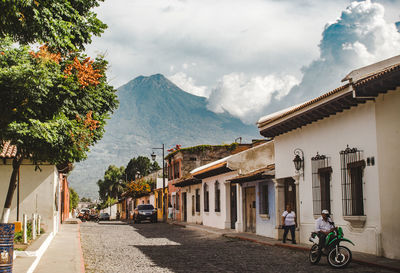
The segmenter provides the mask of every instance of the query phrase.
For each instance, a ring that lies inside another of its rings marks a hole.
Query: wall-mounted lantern
[[[303,178],[304,180],[304,154],[302,150],[298,148],[297,147],[294,151],[295,158],[293,160],[295,168],[297,173],[300,173],[300,170],[302,170]]]

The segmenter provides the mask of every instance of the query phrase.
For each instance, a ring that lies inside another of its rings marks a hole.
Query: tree
[[[126,168],[126,177],[127,181],[132,181],[136,179],[136,175],[138,174],[143,177],[143,176],[147,176],[147,175],[160,169],[160,168],[157,162],[150,163],[152,161],[148,158],[143,156],[139,156],[136,158],[132,158],[129,162]]]
[[[70,196],[70,211],[72,211],[72,210],[77,208],[78,206],[79,200],[79,196],[73,188],[69,188]]]
[[[92,10],[92,8],[97,7],[102,0],[56,0],[48,1],[44,0],[22,1],[12,1],[6,0],[0,2],[0,38],[10,36],[14,42],[18,42],[22,44],[37,43],[47,43],[50,48],[57,52],[66,52],[79,50],[83,50],[85,44],[91,43],[92,34],[98,36],[108,27],[100,21]]]
[[[0,112],[0,143],[7,141],[17,146],[17,153],[13,160],[11,177],[3,212],[1,222],[7,224],[13,195],[15,190],[17,173],[23,160],[30,158],[38,167],[41,163],[62,164],[77,162],[85,159],[90,147],[103,137],[106,120],[117,106],[116,90],[108,84],[105,74],[107,63],[101,56],[93,60],[81,54],[74,52],[64,55],[50,52],[46,46],[42,46],[39,51],[33,52],[26,46],[15,47],[10,39],[0,39],[0,103],[1,107]]]
[[[99,187],[99,195],[100,199],[104,202],[110,198],[119,199],[126,187],[126,184],[124,178],[125,169],[123,166],[117,167],[114,165],[110,165],[107,169],[104,174],[104,178],[98,181],[97,183]]]

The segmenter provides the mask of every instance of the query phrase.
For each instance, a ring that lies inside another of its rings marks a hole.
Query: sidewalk
[[[203,231],[215,234],[219,234],[224,237],[238,239],[252,242],[265,245],[272,246],[289,248],[295,250],[306,251],[310,250],[311,245],[307,244],[295,244],[288,243],[284,244],[280,241],[272,238],[261,236],[251,233],[244,233],[246,232],[239,233],[228,230],[219,229],[196,224],[177,222],[168,222],[172,224],[190,229],[202,230]],[[369,254],[358,252],[352,251],[352,261],[358,263],[365,264],[371,266],[383,268],[397,272],[400,272],[400,260],[390,259]]]
[[[62,273],[84,273],[84,265],[80,240],[79,224],[70,224],[63,224],[60,226],[60,230],[54,238],[47,250],[42,257],[34,273],[55,273],[53,272]]]

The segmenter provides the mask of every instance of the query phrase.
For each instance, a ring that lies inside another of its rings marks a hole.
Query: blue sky
[[[354,2],[341,0],[289,0],[285,1],[267,0],[106,0],[96,11],[109,28],[87,48],[89,54],[105,53],[111,67],[108,75],[111,83],[117,87],[140,75],[163,74],[187,92],[207,97],[209,109],[216,112],[227,111],[248,123],[255,123],[261,116],[319,95],[340,85],[340,79],[352,69],[400,54],[400,35],[394,24],[400,20],[400,1],[383,0]]]

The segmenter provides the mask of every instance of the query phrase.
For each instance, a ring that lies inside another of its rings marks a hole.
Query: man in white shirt
[[[318,218],[315,223],[315,230],[318,234],[319,238],[319,244],[320,248],[323,248],[325,244],[325,240],[327,235],[332,231],[333,231],[334,227],[331,223],[332,221],[330,217],[329,216],[329,211],[325,209],[321,212],[321,217]]]

